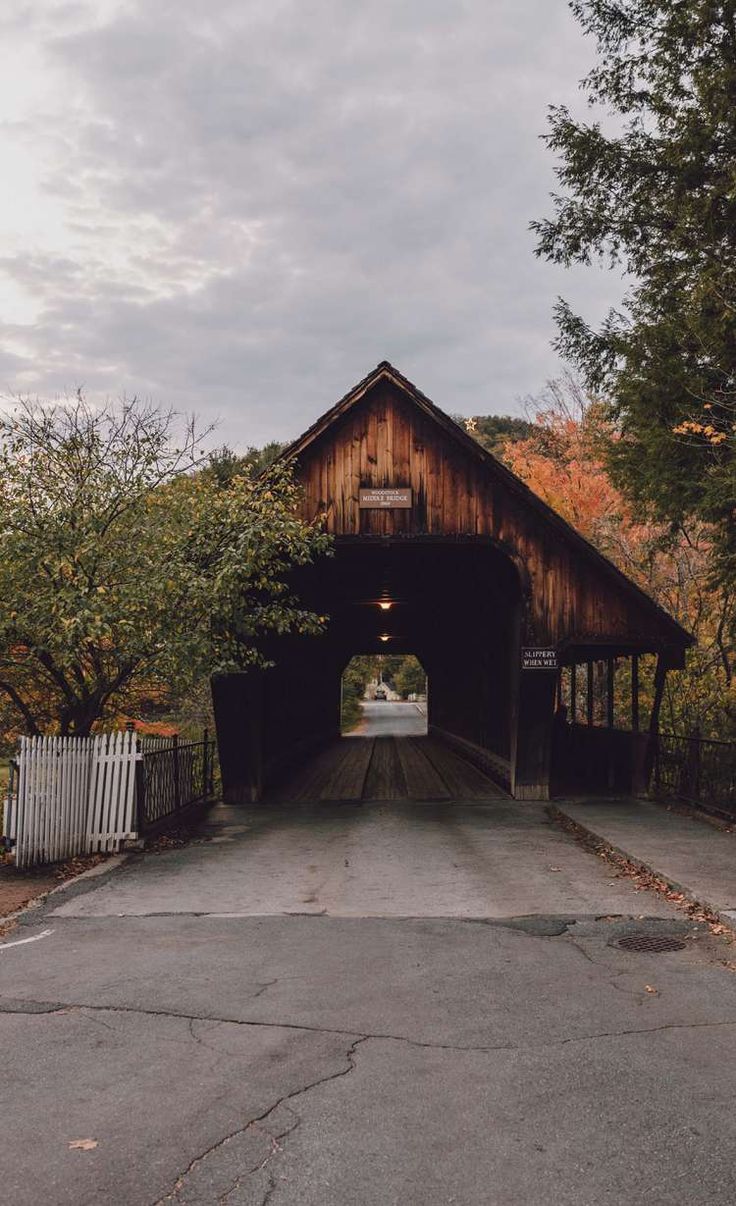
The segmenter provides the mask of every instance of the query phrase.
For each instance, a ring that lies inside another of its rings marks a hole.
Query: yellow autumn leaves
[[[683,435],[694,435],[701,436],[710,444],[716,446],[723,444],[728,440],[728,432],[717,428],[712,423],[702,423],[695,420],[687,420],[675,426],[672,430],[674,434]],[[731,429],[736,431],[736,425]],[[711,408],[706,405],[706,409]]]

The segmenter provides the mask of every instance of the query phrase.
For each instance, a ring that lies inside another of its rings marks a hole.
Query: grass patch
[[[355,729],[362,719],[363,715],[362,708],[359,701],[352,696],[348,695],[343,700],[341,716],[341,731],[343,735],[350,732]]]

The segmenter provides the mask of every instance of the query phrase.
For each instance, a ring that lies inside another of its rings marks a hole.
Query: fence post
[[[206,800],[209,796],[208,765],[208,729],[205,727],[203,731],[203,796]]]
[[[661,784],[660,765],[660,740],[659,733],[650,734],[649,739],[653,757],[654,765],[654,777],[655,795],[659,797]]]
[[[699,725],[696,725],[692,732],[690,745],[691,757],[691,778],[693,797],[696,800],[700,800],[701,757],[701,731]]]
[[[146,788],[145,756],[137,742],[136,744],[135,782],[137,830],[139,839],[143,838],[146,826],[145,800]]]
[[[18,765],[17,756],[12,756],[8,764],[8,773],[7,794],[3,803],[3,835],[4,841],[1,853],[7,853],[13,850],[16,845],[16,841],[18,822],[18,804],[17,800],[18,786]]]
[[[136,826],[138,839],[142,839],[145,827],[145,771],[142,751],[138,740],[136,737],[136,760],[134,769],[135,791]],[[135,721],[125,721],[125,733],[136,733]]]
[[[176,811],[180,810],[181,806],[180,758],[179,747],[179,736],[177,732],[173,737],[172,741],[173,755],[174,789]]]

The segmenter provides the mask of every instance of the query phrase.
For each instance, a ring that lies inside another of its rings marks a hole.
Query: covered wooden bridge
[[[287,450],[302,484],[304,517],[320,516],[335,539],[335,555],[299,571],[295,586],[305,604],[330,617],[327,633],[319,638],[281,638],[268,647],[277,665],[265,673],[221,676],[212,682],[225,796],[233,801],[266,799],[285,781],[315,782],[314,763],[339,741],[340,676],[354,654],[413,653],[421,660],[429,678],[429,734],[434,748],[491,778],[517,799],[543,799],[560,792],[637,790],[645,782],[651,734],[655,733],[666,671],[681,666],[691,636],[505,467],[388,363],[384,361]],[[656,657],[646,710],[640,706],[640,671]]]

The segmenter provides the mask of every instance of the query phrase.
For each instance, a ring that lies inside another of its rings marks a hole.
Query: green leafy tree
[[[275,440],[260,448],[253,446],[249,447],[244,455],[238,454],[225,445],[212,453],[202,471],[205,477],[213,478],[222,485],[229,485],[237,476],[257,477],[272,465],[287,446]]]
[[[554,217],[532,224],[538,235],[538,254],[565,265],[601,258],[624,269],[632,281],[623,305],[594,330],[562,300],[557,303],[558,349],[578,366],[590,388],[609,397],[619,436],[608,451],[615,478],[644,510],[676,525],[692,515],[714,526],[715,578],[725,585],[736,581],[736,0],[573,0],[570,7],[584,30],[597,44],[598,64],[582,84],[589,101],[614,115],[613,129],[604,129],[599,121],[575,121],[566,107],[552,107],[547,143],[560,159],[557,175],[564,191],[554,198]]]
[[[395,679],[404,662],[404,655],[398,654],[380,654],[373,655],[371,659],[373,667],[371,677],[376,678],[380,677],[391,689],[396,689],[395,684]]]
[[[414,655],[407,655],[402,658],[402,662],[394,674],[393,683],[395,690],[405,699],[411,694],[425,694],[427,681],[425,672],[419,660]]]
[[[452,417],[487,450],[500,459],[504,459],[506,445],[527,438],[531,432],[532,424],[527,420],[516,416],[506,415],[479,415],[472,418],[464,418],[460,416]]]
[[[345,669],[342,680],[342,701],[341,728],[343,732],[348,732],[355,728],[361,718],[361,702],[365,695],[366,686],[375,673],[375,659],[369,655],[363,656],[359,655],[352,658]]]
[[[192,422],[182,427],[177,416],[134,401],[95,409],[80,396],[66,404],[49,406],[20,400],[0,421],[0,695],[28,734],[51,731],[84,735],[100,720],[125,709],[127,701],[145,686],[176,684],[179,691],[213,672],[243,669],[263,661],[258,649],[259,637],[270,632],[320,632],[323,619],[301,608],[288,587],[289,570],[328,551],[330,539],[317,527],[303,523],[296,512],[297,490],[288,465],[277,463],[256,479],[245,473],[226,478],[200,472],[202,435]]]

